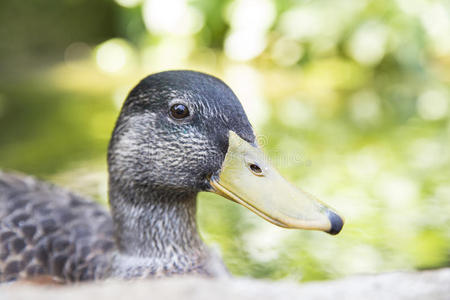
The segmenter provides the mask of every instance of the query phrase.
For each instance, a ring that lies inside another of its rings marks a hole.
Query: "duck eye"
[[[170,111],[171,116],[176,119],[180,119],[188,117],[190,113],[189,114],[189,110],[186,105],[180,104],[179,103],[171,106]]]

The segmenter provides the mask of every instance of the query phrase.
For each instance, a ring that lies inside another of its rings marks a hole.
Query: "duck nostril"
[[[249,164],[249,167],[252,172],[256,175],[258,176],[262,176],[263,174],[263,172],[261,168],[256,164]]]

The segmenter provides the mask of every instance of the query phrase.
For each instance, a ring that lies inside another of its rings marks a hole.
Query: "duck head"
[[[311,195],[295,187],[284,179],[269,163],[256,141],[254,133],[241,104],[229,87],[217,78],[201,73],[190,71],[168,71],[146,77],[131,91],[123,106],[111,140],[108,155],[110,183],[144,191],[166,191],[171,193],[192,194],[202,191],[213,192],[244,206],[265,219],[281,227],[321,230],[333,234],[339,233],[343,226],[343,219],[332,209]]]

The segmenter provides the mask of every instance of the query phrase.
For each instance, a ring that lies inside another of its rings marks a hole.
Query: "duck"
[[[270,163],[257,142],[254,131],[238,98],[224,82],[214,76],[190,70],[176,70],[156,73],[142,79],[129,93],[124,102],[112,133],[107,152],[109,210],[93,201],[68,190],[30,176],[4,171],[0,172],[0,283],[47,276],[64,283],[90,281],[111,278],[126,279],[188,276],[221,277],[229,274],[220,257],[203,242],[198,231],[196,219],[197,194],[203,191],[215,193],[243,206],[271,223],[285,228],[319,230],[335,235],[341,231],[345,221],[336,211],[310,194],[296,187],[284,179]]]

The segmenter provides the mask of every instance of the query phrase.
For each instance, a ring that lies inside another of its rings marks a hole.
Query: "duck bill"
[[[281,227],[324,231],[335,235],[341,231],[344,221],[334,210],[311,195],[295,187],[283,178],[270,164],[261,149],[243,140],[235,132],[229,131],[229,147],[221,169],[219,173],[211,177],[210,183],[215,193],[238,203],[270,222]]]

